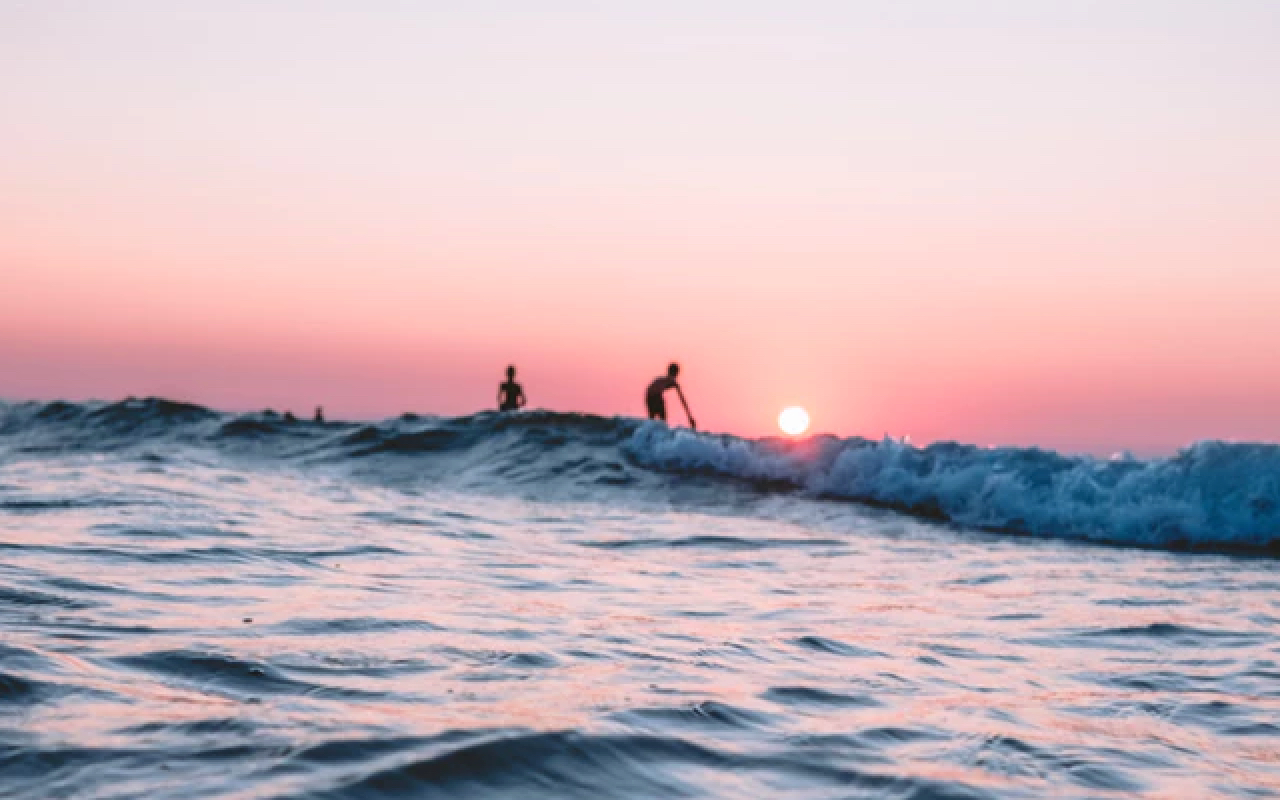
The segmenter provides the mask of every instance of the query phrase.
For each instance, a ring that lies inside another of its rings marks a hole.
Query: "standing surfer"
[[[499,410],[505,412],[518,410],[526,404],[526,399],[523,389],[520,384],[515,381],[516,368],[509,365],[506,371],[507,380],[498,387],[498,400]]]
[[[659,419],[665,422],[667,418],[664,396],[665,390],[672,389],[676,391],[688,419],[690,428],[696,431],[696,423],[691,414],[681,388],[676,380],[680,369],[678,364],[670,363],[666,376],[661,376],[653,380],[648,387],[645,394],[645,401],[649,419]]]

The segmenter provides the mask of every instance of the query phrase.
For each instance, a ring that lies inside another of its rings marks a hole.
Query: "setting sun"
[[[793,436],[802,434],[808,430],[810,422],[809,413],[803,408],[794,406],[786,408],[779,413],[778,422],[779,428],[785,433]]]

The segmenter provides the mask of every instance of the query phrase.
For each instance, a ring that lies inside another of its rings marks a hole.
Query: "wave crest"
[[[751,440],[642,427],[625,446],[638,461],[658,470],[710,472],[768,484],[785,484],[824,497],[856,501],[970,527],[1000,532],[1062,536],[1100,541],[1177,548],[1202,547],[1262,549],[1280,547],[1280,446],[1209,441],[1194,444],[1170,458],[1105,460],[1084,456],[1068,456],[1035,448],[983,448],[944,442],[920,448],[890,439],[879,441],[818,437],[796,444],[773,439]]]
[[[949,442],[917,447],[899,441],[817,436],[802,441],[699,433],[636,419],[541,411],[512,414],[483,413],[459,418],[404,416],[378,423],[310,422],[271,412],[231,415],[187,404],[151,398],[108,404],[0,404],[0,453],[38,456],[64,452],[131,451],[145,458],[159,444],[212,448],[234,456],[360,465],[361,473],[390,480],[440,480],[481,488],[567,486],[588,497],[619,490],[669,494],[692,484],[733,482],[751,491],[796,491],[817,497],[864,503],[966,527],[1014,534],[1052,536],[1164,548],[1280,552],[1280,446],[1205,441],[1167,458],[1106,460],[1030,448],[983,448]]]

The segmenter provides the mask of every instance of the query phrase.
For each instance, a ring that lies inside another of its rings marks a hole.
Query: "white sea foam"
[[[1171,457],[1146,461],[1067,456],[1039,449],[983,448],[946,443],[920,448],[894,440],[873,441],[822,437],[799,443],[706,435],[642,424],[623,447],[639,463],[658,470],[707,472],[746,480],[785,484],[819,495],[879,504],[979,528],[1155,546],[1268,547],[1280,540],[1280,446],[1207,441],[1193,445]]]

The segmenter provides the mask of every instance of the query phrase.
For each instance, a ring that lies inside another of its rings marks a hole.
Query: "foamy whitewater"
[[[236,415],[157,399],[109,404],[0,404],[0,798],[763,797],[839,798],[1280,797],[1280,577],[1280,447],[1205,441],[1164,460],[1092,459],[1039,450],[816,437],[798,442],[695,433],[640,420],[542,412],[447,419],[409,415],[377,424],[298,421],[268,412]]]

